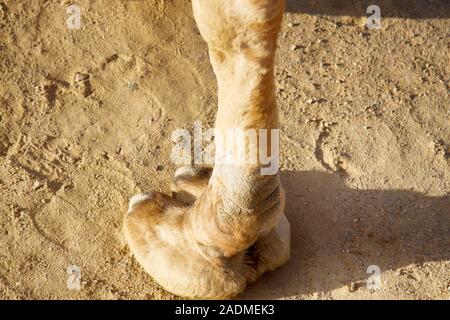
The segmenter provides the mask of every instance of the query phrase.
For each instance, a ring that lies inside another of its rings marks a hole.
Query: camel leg
[[[262,273],[275,269],[288,259],[290,238],[289,225],[284,214],[284,197],[278,174],[268,175],[261,174],[261,162],[246,165],[232,164],[219,164],[217,160],[213,172],[194,169],[181,169],[175,176],[173,184],[174,197],[153,193],[133,198],[124,223],[125,239],[138,262],[159,284],[172,293],[189,298],[231,298],[241,293],[248,284],[256,280]],[[222,131],[229,128],[278,129],[278,117],[274,84],[274,61],[277,39],[284,8],[284,0],[193,0],[194,15],[202,35],[208,44],[211,60],[219,85],[219,107],[215,128]],[[192,198],[179,196],[183,192]],[[272,143],[269,138],[266,148]],[[256,145],[249,145],[250,150]]]

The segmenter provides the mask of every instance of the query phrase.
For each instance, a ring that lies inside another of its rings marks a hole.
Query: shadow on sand
[[[327,291],[342,287],[354,282],[360,285],[370,276],[366,273],[368,265],[378,265],[382,271],[398,269],[411,264],[419,264],[431,261],[450,260],[450,195],[439,197],[429,197],[413,191],[397,190],[354,190],[346,186],[340,176],[316,171],[302,172],[285,172],[281,174],[286,193],[286,213],[291,224],[292,240],[292,255],[290,261],[277,271],[267,274],[255,284],[249,288],[242,298],[247,299],[264,299],[285,298],[296,295]]]
[[[448,0],[367,0],[315,0],[287,0],[287,12],[296,12],[315,15],[344,16],[367,16],[366,9],[371,5],[379,5],[382,17],[394,17],[420,19],[442,18],[446,18],[450,17],[450,6]]]

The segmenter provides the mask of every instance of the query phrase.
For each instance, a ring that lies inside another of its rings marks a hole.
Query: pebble
[[[353,282],[349,285],[348,286],[348,290],[351,292],[355,292],[357,288],[356,284],[357,283]]]
[[[138,89],[138,85],[136,83],[129,81],[127,85],[128,86],[128,90],[131,92],[136,91]]]
[[[41,188],[43,185],[40,181],[36,181],[36,183],[35,181],[32,187],[33,190],[37,190]]]
[[[88,79],[89,79],[89,75],[88,74],[84,74],[77,72],[75,76],[75,81],[76,83],[84,81]]]
[[[155,169],[157,171],[162,171],[164,168],[164,166],[162,165],[157,165]]]
[[[12,208],[11,206],[11,211],[13,214],[17,214],[21,212],[23,210],[19,207],[13,206]]]
[[[70,184],[64,184],[63,187],[63,191],[67,191],[73,189],[74,187],[74,185],[69,183]]]

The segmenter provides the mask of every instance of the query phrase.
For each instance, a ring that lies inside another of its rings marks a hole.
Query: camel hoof
[[[267,234],[262,236],[251,248],[230,257],[223,257],[217,248],[204,246],[193,238],[188,227],[189,208],[169,196],[155,192],[134,198],[131,213],[126,216],[124,227],[125,238],[135,258],[148,274],[169,292],[186,298],[221,299],[233,298],[243,292],[248,284],[252,283],[264,273],[275,269],[284,263],[289,258],[290,244],[290,228],[286,217],[282,215],[276,227]]]
[[[156,192],[151,199],[141,200],[147,197],[136,197],[130,214],[126,216],[124,226],[125,239],[135,258],[148,274],[169,292],[187,298],[226,299],[237,295],[245,289],[248,278],[254,278],[254,269],[244,263],[244,253],[232,258],[220,258],[212,252],[214,248],[201,248],[201,244],[191,238],[185,231],[188,215],[186,206],[180,206],[179,202],[174,199]],[[211,257],[207,257],[201,252],[207,250]]]

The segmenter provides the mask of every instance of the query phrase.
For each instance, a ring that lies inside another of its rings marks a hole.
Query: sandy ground
[[[174,299],[141,270],[124,244],[120,226],[131,195],[152,189],[166,191],[176,166],[170,162],[171,132],[177,128],[192,129],[194,121],[201,120],[205,127],[212,125],[216,107],[216,86],[205,47],[193,21],[189,0],[94,1],[78,0],[82,15],[82,30],[68,30],[66,25],[68,1],[44,0],[0,0],[0,299]],[[367,1],[290,1],[283,28],[278,58],[277,77],[282,129],[281,176],[287,191],[287,215],[292,225],[292,258],[287,265],[251,286],[241,298],[326,299],[450,299],[450,138],[449,51],[450,7],[447,1],[378,1],[382,11],[382,30],[365,29]],[[67,267],[77,265],[82,273],[81,291],[67,289]],[[364,281],[371,275],[365,272],[373,264],[382,270],[380,289],[368,289]]]

